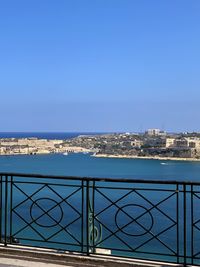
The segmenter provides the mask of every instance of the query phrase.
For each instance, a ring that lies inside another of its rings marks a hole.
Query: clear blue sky
[[[170,131],[200,131],[200,0],[0,0],[0,131],[139,131],[151,127],[163,128]]]

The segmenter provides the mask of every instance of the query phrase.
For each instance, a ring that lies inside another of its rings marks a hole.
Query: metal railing
[[[114,256],[119,256],[177,263],[186,265],[191,264],[200,265],[200,183],[172,181],[141,180],[98,178],[87,178],[8,173],[0,173],[0,242],[4,245],[30,246],[85,253],[88,255],[93,254],[110,254]]]

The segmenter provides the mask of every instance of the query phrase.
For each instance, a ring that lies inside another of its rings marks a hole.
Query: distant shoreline
[[[128,159],[141,159],[152,160],[169,161],[189,161],[200,162],[200,159],[192,158],[186,158],[170,157],[164,157],[166,158],[155,156],[156,157],[150,156],[136,156],[120,155],[116,155],[100,154],[95,154],[97,155],[93,155],[93,157],[104,158],[111,158]]]

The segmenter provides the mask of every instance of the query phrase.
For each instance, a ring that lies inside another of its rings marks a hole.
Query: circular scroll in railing
[[[33,222],[42,227],[53,227],[57,225],[62,221],[63,217],[63,211],[60,205],[54,200],[50,198],[40,198],[35,201],[32,204],[30,208],[30,214],[32,221]]]
[[[153,226],[154,222],[153,217],[150,211],[146,208],[140,205],[133,204],[129,204],[121,207],[120,207],[116,213],[115,218],[115,222],[118,229],[120,231],[127,235],[132,236],[141,236],[146,234],[150,232]]]

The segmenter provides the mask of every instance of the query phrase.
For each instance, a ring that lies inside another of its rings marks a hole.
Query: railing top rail
[[[128,183],[136,183],[155,184],[167,184],[194,185],[199,185],[200,187],[200,182],[188,181],[167,180],[158,180],[154,179],[154,180],[145,179],[141,179],[129,178],[130,179],[124,178],[118,178],[90,177],[69,176],[41,174],[17,173],[4,172],[0,172],[0,176],[9,176],[21,178],[34,178],[53,179],[73,180],[86,181],[90,181],[109,182],[114,182],[121,183],[119,182]]]

